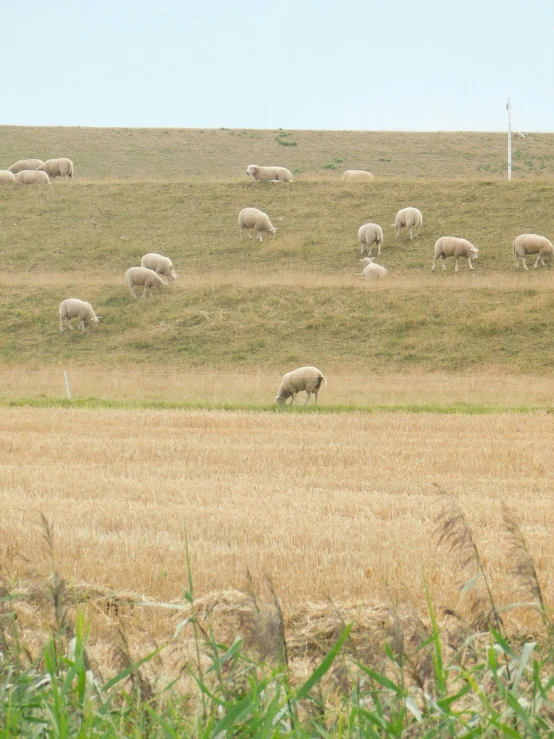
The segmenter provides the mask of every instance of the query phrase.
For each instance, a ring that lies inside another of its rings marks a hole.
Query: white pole
[[[64,370],[63,374],[64,378],[65,385],[66,391],[66,395],[68,400],[72,400],[71,395],[67,371]]]
[[[512,179],[512,136],[511,113],[511,99],[509,96],[506,106],[508,113],[508,179]]]

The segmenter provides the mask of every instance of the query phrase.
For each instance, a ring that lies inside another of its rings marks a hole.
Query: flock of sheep
[[[0,170],[0,183],[49,184],[52,177],[73,177],[73,163],[67,157],[45,161],[38,159],[20,160],[6,170]],[[143,299],[149,294],[153,297],[153,288],[160,290],[163,285],[172,283],[178,278],[170,258],[156,253],[148,253],[142,257],[140,266],[131,267],[126,271],[125,279],[132,296],[136,299],[135,286],[143,287]],[[299,368],[284,375],[275,401],[284,403],[291,397],[291,404],[295,404],[297,393],[302,391],[306,393],[306,405],[313,392],[316,406],[320,387],[328,382],[319,369],[310,366]],[[375,263],[371,255],[373,246],[377,247],[377,257],[380,257],[384,239],[382,226],[375,223],[366,223],[358,229],[358,240],[361,246],[361,255],[366,247],[368,256],[360,260],[364,266],[361,275],[369,280],[387,276],[387,269]],[[473,269],[472,263],[477,259],[479,250],[466,239],[447,236],[438,239],[435,244],[432,271],[435,271],[437,260],[441,261],[444,271],[446,258],[452,255],[455,259],[455,272],[459,269],[458,263],[460,258],[467,259],[469,268]],[[524,269],[528,269],[525,257],[529,254],[538,254],[534,266],[545,265],[545,258],[552,259],[554,246],[547,238],[534,234],[523,234],[514,239],[513,246],[516,268],[522,260]],[[66,324],[72,331],[72,320],[78,319],[78,328],[84,332],[87,323],[97,326],[101,317],[96,315],[90,303],[73,297],[62,301],[59,307],[60,331],[64,332]],[[274,236],[277,230],[272,224],[267,214],[253,207],[247,207],[240,211],[238,220],[241,242],[246,232],[251,239],[252,234],[262,242],[264,232]],[[396,238],[400,236],[402,227],[408,231],[410,240],[416,238],[423,223],[422,213],[416,207],[407,207],[399,210],[395,218]],[[292,173],[284,167],[272,166],[260,166],[252,164],[247,167],[246,174],[256,181],[292,183]],[[345,181],[367,181],[373,179],[371,173],[360,170],[347,170],[340,178]]]
[[[11,183],[24,185],[33,184],[51,184],[51,179],[58,176],[73,178],[73,162],[67,158],[49,159],[45,162],[39,159],[27,159],[17,161],[6,170],[0,170],[0,183],[7,184]]]

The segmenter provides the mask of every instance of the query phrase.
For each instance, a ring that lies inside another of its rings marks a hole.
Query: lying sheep
[[[543,266],[546,266],[544,258],[551,260],[554,253],[554,246],[547,238],[539,235],[531,234],[522,234],[515,239],[513,243],[513,251],[515,258],[515,267],[519,266],[520,258],[526,271],[528,269],[525,258],[527,254],[537,254],[537,258],[534,265],[534,269],[538,267],[540,261]]]
[[[441,237],[435,244],[434,257],[431,271],[435,272],[436,260],[440,258],[442,262],[442,269],[446,270],[445,260],[449,256],[455,256],[455,272],[459,272],[459,267],[458,262],[460,257],[467,258],[470,271],[473,270],[472,262],[478,259],[478,249],[466,239],[454,237]]]
[[[45,172],[34,170],[23,170],[15,176],[16,183],[25,185],[32,184],[51,184],[48,176]]]
[[[15,176],[11,171],[7,170],[0,170],[0,183],[14,183],[15,181]]]
[[[383,242],[383,230],[378,224],[368,223],[361,226],[358,231],[358,239],[361,245],[361,249],[360,254],[363,254],[364,250],[364,245],[366,245],[368,249],[368,256],[371,256],[373,243],[377,244],[378,250],[378,256],[381,256],[381,249]]]
[[[254,181],[285,182],[292,182],[293,177],[291,172],[287,168],[276,166],[260,166],[252,164],[247,167],[246,174],[253,177]]]
[[[416,238],[423,221],[422,214],[416,207],[408,207],[398,211],[395,219],[395,223],[391,225],[396,228],[396,234],[395,238],[398,238],[402,227],[406,227],[409,231],[410,239],[411,241],[414,237],[413,233],[415,229]]]
[[[26,159],[24,160],[20,160],[16,162],[7,169],[14,174],[16,174],[24,170],[34,170],[44,164],[43,160],[37,159]]]
[[[67,158],[60,158],[56,159],[49,159],[36,169],[45,172],[52,178],[59,176],[63,177],[67,176],[72,179],[73,175],[73,162]]]
[[[387,276],[387,270],[382,266],[374,263],[373,259],[368,257],[363,258],[359,261],[365,265],[363,270],[361,276],[367,279],[375,280]]]
[[[361,170],[348,170],[343,173],[341,177],[341,181],[365,181],[372,180],[373,176],[370,172]]]
[[[296,396],[298,392],[305,391],[306,395],[306,399],[305,404],[308,404],[311,394],[314,393],[316,406],[318,401],[318,393],[322,383],[327,385],[327,381],[321,371],[312,366],[308,366],[299,368],[284,375],[275,401],[280,404],[284,404],[291,397],[291,405],[296,404]]]
[[[249,207],[240,211],[238,221],[240,232],[240,239],[243,240],[244,231],[248,232],[249,238],[252,238],[252,230],[261,243],[263,240],[262,232],[268,233],[274,236],[277,230],[272,224],[266,213],[255,208]]]
[[[78,328],[85,332],[85,323],[90,323],[97,326],[101,317],[96,315],[90,303],[74,298],[70,298],[62,301],[59,307],[60,325],[60,332],[64,332],[64,322],[66,322],[70,329],[73,330],[71,320],[75,318],[79,318]]]
[[[153,297],[153,288],[160,290],[166,284],[158,274],[154,270],[143,267],[132,267],[127,270],[125,278],[130,290],[132,296],[137,300],[137,296],[134,289],[135,285],[144,286],[142,298],[146,298],[148,289],[150,292],[150,297]]]
[[[155,271],[159,275],[163,275],[167,280],[170,285],[176,280],[178,276],[175,272],[171,261],[169,258],[156,253],[147,253],[141,259],[141,266]]]

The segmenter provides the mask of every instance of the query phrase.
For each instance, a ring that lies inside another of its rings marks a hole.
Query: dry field
[[[54,524],[56,564],[62,574],[75,580],[148,595],[164,600],[179,598],[186,581],[183,530],[188,529],[197,594],[244,586],[247,567],[258,583],[269,572],[287,609],[328,596],[344,601],[378,602],[384,598],[384,581],[395,591],[408,593],[419,609],[425,608],[421,574],[427,575],[437,605],[455,605],[462,576],[457,560],[435,544],[434,518],[439,508],[435,484],[455,495],[467,515],[501,601],[510,601],[506,538],[501,525],[501,503],[512,506],[535,556],[545,593],[551,592],[554,581],[552,498],[554,483],[552,418],[549,414],[452,416],[377,413],[373,414],[283,415],[239,412],[86,410],[1,408],[0,483],[2,510],[0,555],[4,573],[21,577],[30,566],[45,566],[46,547],[41,536],[40,513]],[[167,627],[166,617],[153,616],[149,628],[163,632]]]

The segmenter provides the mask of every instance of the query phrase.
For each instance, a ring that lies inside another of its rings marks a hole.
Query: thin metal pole
[[[66,395],[68,400],[72,400],[69,383],[67,370],[66,372],[65,369],[63,373],[66,391]]]
[[[511,99],[509,96],[506,107],[508,112],[508,179],[512,179],[512,135],[511,112]]]

